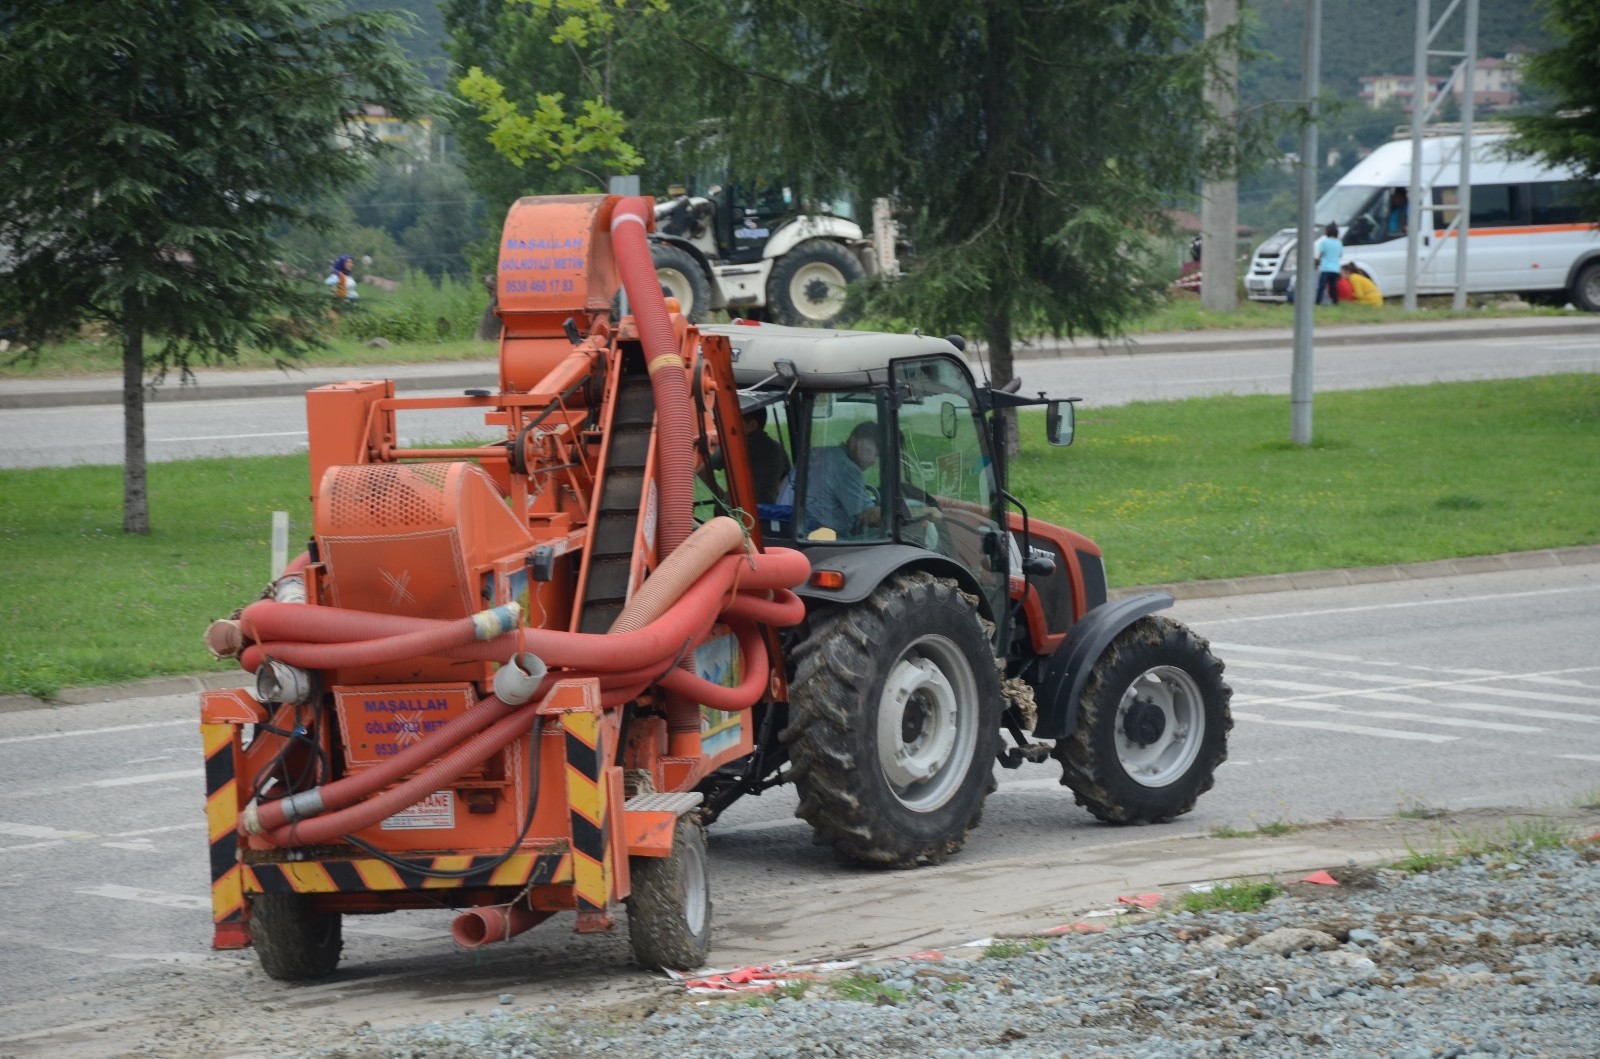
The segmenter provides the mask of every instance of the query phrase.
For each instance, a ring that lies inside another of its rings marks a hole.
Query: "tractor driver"
[[[811,455],[808,468],[806,504],[807,530],[830,529],[839,537],[861,536],[865,527],[879,525],[881,518],[878,496],[865,483],[864,472],[875,464],[878,458],[877,425],[866,420],[857,424],[843,443],[817,449]]]

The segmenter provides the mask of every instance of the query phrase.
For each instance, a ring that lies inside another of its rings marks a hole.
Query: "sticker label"
[[[380,828],[386,830],[450,829],[455,826],[453,792],[449,790],[435,792],[416,804],[382,821]]]

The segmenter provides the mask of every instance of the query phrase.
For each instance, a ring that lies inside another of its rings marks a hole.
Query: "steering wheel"
[[[864,522],[863,517],[865,510],[878,509],[880,518],[880,526],[883,515],[881,501],[881,494],[878,488],[868,485],[863,485],[871,499],[871,504],[863,511],[863,515],[859,515],[852,521],[849,533],[849,537],[858,539],[869,536],[874,527]]]

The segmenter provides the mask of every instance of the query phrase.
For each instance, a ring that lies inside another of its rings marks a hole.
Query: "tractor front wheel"
[[[1105,822],[1121,824],[1163,823],[1192,810],[1199,795],[1213,787],[1215,769],[1227,758],[1231,690],[1222,678],[1224,665],[1211,654],[1208,643],[1182,624],[1160,616],[1146,616],[1128,626],[1115,637],[1095,665],[1081,693],[1077,727],[1071,737],[1058,742],[1053,752],[1063,766],[1062,783],[1074,791],[1076,802]]]
[[[712,906],[710,896],[708,858],[704,829],[692,816],[682,816],[677,820],[670,857],[635,857],[630,859],[631,895],[626,899],[630,945],[636,961],[644,967],[657,970],[690,970],[704,965],[709,950]]]
[[[920,572],[903,572],[890,577],[860,604],[814,613],[809,634],[792,652],[797,674],[791,686],[790,723],[781,736],[788,745],[800,801],[796,814],[812,825],[816,843],[830,846],[841,860],[902,868],[938,861],[962,848],[968,831],[979,823],[985,798],[994,787],[993,768],[998,751],[1002,695],[993,654],[973,605],[950,583]]]
[[[342,948],[342,921],[340,913],[318,911],[303,894],[257,894],[251,901],[251,922],[252,943],[264,971],[272,978],[284,981],[296,981],[324,978],[336,969]]]
[[[681,247],[665,243],[651,243],[651,252],[657,278],[665,296],[674,298],[679,302],[680,310],[689,323],[699,324],[705,322],[710,310],[711,300],[710,282],[692,255]]]
[[[862,266],[846,246],[823,239],[812,239],[801,243],[778,260],[769,281],[767,305],[774,320],[783,324],[834,327],[842,323],[846,304],[846,286],[865,275]]]

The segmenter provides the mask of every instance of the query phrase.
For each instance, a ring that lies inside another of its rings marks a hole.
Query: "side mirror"
[[[1052,446],[1066,446],[1072,443],[1075,430],[1075,405],[1071,402],[1053,400],[1047,403],[1046,418],[1047,439]]]
[[[946,401],[941,403],[940,416],[940,425],[942,436],[947,439],[955,439],[959,422],[957,409],[954,403]]]

